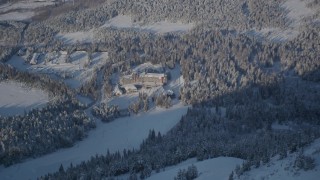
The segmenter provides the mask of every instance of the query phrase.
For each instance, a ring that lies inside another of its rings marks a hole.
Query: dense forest
[[[192,108],[168,134],[164,135],[151,131],[148,138],[142,144],[139,150],[126,150],[113,154],[108,154],[104,156],[94,156],[88,161],[76,166],[71,166],[65,171],[47,175],[39,179],[48,179],[52,178],[57,179],[61,178],[76,179],[100,179],[103,177],[108,177],[112,178],[122,174],[130,173],[130,179],[136,179],[133,177],[139,177],[143,179],[151,175],[152,170],[159,172],[167,166],[174,165],[190,158],[195,157],[200,160],[222,156],[239,157],[247,160],[244,166],[235,172],[240,175],[245,171],[249,170],[251,166],[258,167],[262,164],[268,163],[271,157],[280,153],[282,158],[286,157],[288,153],[296,152],[300,148],[311,142],[320,135],[319,126],[319,121],[315,124],[311,123],[307,125],[296,126],[294,130],[282,131],[274,131],[268,128],[268,124],[265,119],[259,119],[255,118],[252,123],[262,124],[262,126],[257,125],[248,127],[248,123],[239,120],[241,118],[231,118],[228,112],[225,117],[222,117],[216,107],[204,106],[199,105]],[[260,111],[264,111],[263,106],[254,109]],[[249,104],[246,108],[250,109]],[[260,116],[265,117],[266,114]]]
[[[158,172],[167,166],[174,165],[189,158],[195,157],[200,160],[221,156],[239,157],[247,161],[235,170],[234,176],[238,176],[252,167],[258,167],[262,164],[269,162],[270,158],[278,154],[283,158],[289,153],[297,152],[301,148],[320,136],[319,128],[320,122],[319,106],[320,94],[318,87],[319,62],[319,27],[311,26],[305,29],[296,39],[282,44],[262,41],[226,30],[213,31],[200,29],[195,29],[189,34],[182,36],[171,34],[146,39],[141,36],[134,38],[130,36],[121,36],[121,30],[118,40],[127,43],[122,47],[120,42],[115,46],[120,54],[125,49],[125,54],[130,61],[122,66],[128,66],[141,63],[150,59],[155,63],[165,62],[169,64],[180,63],[185,84],[181,91],[181,100],[187,104],[193,104],[193,106],[177,125],[165,136],[152,131],[139,150],[127,150],[113,154],[93,157],[88,161],[76,166],[72,166],[66,170],[44,176],[43,179],[54,178],[98,178],[106,177],[113,178],[123,174],[130,174],[129,179],[144,178],[149,177],[153,169]],[[293,123],[293,130],[283,131],[272,130],[272,123]],[[114,53],[114,60],[123,61],[127,59]],[[144,53],[146,58],[142,59],[131,54]],[[225,116],[221,111],[222,106],[226,108]],[[297,159],[297,163],[303,160]]]
[[[98,85],[98,74],[76,91],[69,89],[66,85],[47,76],[39,76],[19,71],[0,63],[0,81],[9,80],[19,81],[44,90],[59,101],[42,109],[34,110],[22,116],[0,118],[0,164],[10,165],[29,157],[33,157],[51,152],[59,148],[72,146],[75,141],[82,139],[95,124],[84,112],[85,107],[74,98],[77,93],[89,96],[96,100],[101,96],[100,89],[106,96],[111,96],[113,87],[112,78],[113,73],[125,74],[134,66],[147,62],[166,65],[169,69],[180,64],[184,83],[180,90],[179,98],[184,104],[193,105],[176,126],[164,135],[151,130],[148,138],[143,142],[138,150],[126,149],[121,152],[92,157],[89,161],[68,167],[61,167],[58,172],[45,175],[39,179],[90,179],[115,178],[126,173],[130,179],[143,179],[150,176],[153,170],[159,172],[167,167],[195,157],[200,160],[222,156],[236,157],[247,160],[241,167],[237,167],[231,176],[238,176],[251,168],[266,164],[272,156],[279,155],[282,159],[289,153],[296,152],[320,136],[320,93],[319,89],[320,75],[320,25],[313,20],[320,18],[319,1],[314,0],[306,5],[317,10],[311,18],[303,19],[297,37],[282,41],[276,41],[247,34],[252,30],[258,31],[265,28],[277,28],[282,31],[291,26],[292,20],[287,17],[288,12],[280,1],[246,0],[216,0],[212,1],[174,0],[148,1],[140,0],[122,0],[118,1],[107,1],[97,7],[89,3],[86,8],[79,6],[69,12],[53,16],[48,19],[29,23],[0,22],[0,42],[7,42],[9,46],[0,47],[0,61],[4,63],[22,47],[31,49],[35,52],[42,51],[47,52],[63,50],[70,52],[77,50],[84,50],[88,52],[108,51],[110,61],[99,71],[102,75],[102,87]],[[142,25],[165,20],[175,22],[194,23],[195,27],[186,33],[168,33],[160,35],[147,31],[142,31],[132,28],[101,27],[109,20],[118,15],[130,15],[133,22]],[[170,100],[167,96],[149,97],[141,93],[138,100],[129,106],[129,112],[136,113],[148,110],[152,104],[167,108],[171,106]],[[59,33],[65,33],[91,30],[95,27],[94,42],[86,43],[67,44],[54,37]],[[117,106],[112,107],[105,104],[99,104],[91,109],[93,115],[108,123],[121,115]],[[313,160],[301,155],[296,161],[296,166],[302,169],[310,169]],[[274,123],[291,124],[291,130],[275,130],[271,127]],[[191,175],[182,170],[175,178],[179,179]],[[197,171],[192,166],[190,172]]]

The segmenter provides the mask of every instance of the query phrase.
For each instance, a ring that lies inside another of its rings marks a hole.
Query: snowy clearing
[[[257,30],[252,30],[244,32],[244,34],[257,37],[260,39],[266,39],[275,42],[282,42],[293,39],[299,35],[299,31],[295,29],[292,28],[290,29],[283,30],[279,28],[263,28],[265,29]]]
[[[320,139],[318,139],[313,143],[304,149],[304,155],[309,155],[315,159],[315,165],[316,165],[315,169],[306,171],[302,170],[297,171],[294,167],[293,168],[295,159],[299,153],[289,154],[287,158],[278,161],[278,157],[271,158],[271,162],[256,169],[252,169],[251,171],[245,173],[240,179],[245,180],[257,180],[261,179],[268,180],[318,180],[320,175]]]
[[[106,154],[108,149],[112,152],[120,151],[121,153],[124,148],[129,149],[133,148],[138,149],[144,138],[147,138],[150,129],[154,129],[156,132],[158,131],[164,134],[179,122],[182,115],[186,114],[188,107],[179,104],[169,109],[158,108],[150,112],[123,118],[120,118],[110,123],[104,124],[99,121],[95,130],[89,132],[89,136],[82,141],[67,149],[63,149],[36,159],[30,159],[23,163],[13,165],[7,168],[0,167],[0,174],[1,180],[14,179],[33,179],[44,174],[57,171],[61,163],[66,169],[72,162],[74,166],[85,160],[89,160],[91,156],[98,154]]]
[[[185,32],[191,30],[194,26],[194,24],[186,24],[178,22],[179,23],[174,23],[165,21],[161,21],[150,25],[142,26],[141,29],[145,30],[149,30],[149,31],[157,33],[162,34],[170,32]]]
[[[171,79],[165,87],[164,85],[164,89],[167,90],[172,90],[177,96],[181,93],[179,92],[181,87],[183,87],[184,83],[184,81],[183,77],[181,73],[181,66],[179,65],[175,65],[177,66],[173,69],[169,70],[171,77]]]
[[[55,37],[63,41],[64,43],[69,44],[74,44],[78,42],[81,43],[89,43],[94,41],[94,31],[93,29],[89,31],[76,32],[70,33],[58,33]]]
[[[32,11],[28,11],[20,12],[16,11],[14,12],[10,12],[5,14],[1,14],[0,17],[0,21],[10,21],[8,20],[20,21],[27,20],[33,17],[36,14]]]
[[[303,26],[303,19],[311,16],[316,13],[313,9],[307,7],[307,3],[311,1],[307,0],[303,0],[305,1],[297,0],[286,0],[282,5],[282,7],[288,11],[287,18],[292,21],[291,25],[286,29],[282,29],[274,27],[270,27],[259,30],[254,29],[244,32],[245,34],[255,36],[259,38],[260,39],[266,39],[275,42],[282,42],[294,39],[295,38],[299,35],[299,30],[300,26]]]
[[[174,23],[166,21],[163,21],[141,26],[137,23],[133,23],[130,16],[124,15],[119,15],[109,20],[107,23],[100,27],[95,29],[91,29],[90,31],[85,31],[69,33],[58,33],[55,38],[62,40],[67,44],[73,44],[77,42],[84,43],[99,41],[99,37],[95,37],[95,31],[104,28],[112,27],[121,29],[122,28],[131,28],[136,30],[152,32],[152,33],[163,34],[171,32],[186,32],[192,29],[192,28],[196,25],[192,23],[186,24],[180,22]]]
[[[90,104],[94,103],[94,99],[93,101],[91,98],[84,96],[78,95],[76,96],[80,103],[84,104],[82,105],[90,106]]]
[[[273,123],[271,126],[272,130],[292,130],[292,128],[288,125],[281,124],[277,123]]]
[[[283,5],[283,7],[289,10],[287,17],[293,20],[293,26],[300,26],[301,20],[306,17],[313,15],[315,12],[311,9],[306,6],[307,2],[309,2],[309,0],[302,1],[300,0],[287,0]]]
[[[9,11],[20,9],[28,9],[30,10],[35,9],[41,7],[52,5],[54,5],[54,0],[28,0],[24,1],[20,1],[15,3],[7,3],[0,6],[0,13],[3,13]]]
[[[73,88],[78,88],[84,83],[89,80],[95,75],[96,71],[104,65],[108,58],[108,52],[97,52],[92,54],[91,60],[89,60],[87,52],[83,51],[77,51],[70,54],[70,58],[68,61],[66,52],[62,51],[58,52],[47,53],[43,56],[39,58],[38,62],[34,65],[30,64],[25,61],[26,57],[13,56],[7,63],[11,65],[19,70],[24,71],[28,71],[34,73],[39,73],[58,76],[63,79],[66,84]]]
[[[102,26],[102,28],[105,27],[109,27],[126,28],[130,28],[134,27],[134,23],[132,21],[130,16],[120,15],[117,16],[109,20],[106,24]]]
[[[0,21],[11,20],[13,20],[18,21],[31,19],[34,15],[36,15],[35,9],[51,5],[54,5],[54,1],[52,0],[41,0],[43,1],[37,0],[30,0],[26,1],[22,1],[14,3],[7,3],[0,6]]]
[[[116,105],[121,109],[126,109],[130,106],[129,105],[138,100],[139,93],[137,92],[138,93],[125,94],[121,96],[117,97],[116,96],[110,99],[105,100],[104,103],[108,102],[106,103],[111,106],[112,105]]]
[[[131,17],[126,15],[120,15],[111,19],[104,25],[101,27],[107,27],[126,28],[133,28],[141,30],[150,31],[152,32],[161,34],[171,32],[185,32],[192,29],[195,25],[192,23],[186,24],[179,22],[174,23],[166,21],[163,21],[145,25],[141,26],[137,23],[133,23]]]
[[[162,72],[163,70],[163,66],[159,64],[155,64],[155,65],[149,62],[148,62],[141,64],[133,68],[132,71],[138,73],[142,72],[149,69],[155,70],[159,72]]]
[[[49,99],[48,95],[43,91],[38,89],[30,88],[21,83],[14,82],[10,81],[11,82],[0,82],[0,115],[3,116],[21,115],[28,111],[32,109],[41,107],[45,106]]]
[[[212,179],[223,180],[227,180],[232,171],[235,169],[236,165],[241,165],[243,162],[243,160],[237,158],[225,157],[217,157],[219,158],[215,158],[207,160],[202,161],[198,161],[195,159],[191,159],[181,163],[175,166],[169,167],[164,171],[156,174],[152,174],[148,179],[149,180],[155,180],[174,179],[180,169],[186,169],[193,164],[194,165],[196,166],[199,174],[198,178],[195,179],[200,180],[205,180]]]

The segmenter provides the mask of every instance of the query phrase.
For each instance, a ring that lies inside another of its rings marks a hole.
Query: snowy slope
[[[265,38],[272,41],[277,42],[281,42],[294,39],[295,38],[299,35],[300,30],[300,26],[303,26],[303,19],[311,16],[316,13],[314,9],[307,7],[307,3],[311,1],[309,0],[285,0],[281,7],[288,11],[287,16],[288,20],[292,21],[290,25],[290,26],[285,29],[278,28],[276,27],[272,27],[264,28],[260,30],[253,29],[249,31],[246,31],[245,34],[249,35],[253,35],[258,37],[261,38]]]
[[[134,27],[134,23],[132,21],[130,16],[120,15],[117,16],[109,20],[106,24],[102,26],[102,28],[105,27],[109,27],[126,28],[130,28]]]
[[[26,1],[22,1],[14,3],[7,3],[0,6],[0,13],[5,13],[3,12],[11,11],[19,9],[28,9],[30,10],[35,9],[41,7],[52,5],[54,4],[53,0],[24,0]]]
[[[305,155],[309,155],[315,159],[315,163],[316,165],[315,169],[307,171],[301,170],[297,170],[293,167],[295,159],[298,155],[298,153],[291,154],[286,158],[282,160],[278,160],[278,157],[272,158],[271,162],[266,165],[260,167],[256,169],[253,169],[239,178],[242,180],[254,180],[258,179],[258,180],[262,179],[267,180],[318,180],[320,177],[320,138],[313,143],[309,146],[305,148],[304,153]]]
[[[54,4],[53,0],[41,0],[43,1],[35,0],[25,0],[27,1],[22,1],[14,3],[7,3],[0,6],[0,21],[11,20],[13,20],[18,21],[31,19],[37,13],[35,9],[51,5],[55,5]]]
[[[180,119],[182,115],[186,113],[187,109],[188,108],[181,105],[177,105],[169,109],[157,109],[150,112],[128,117],[118,119],[110,123],[104,124],[100,122],[97,123],[97,128],[89,133],[89,137],[85,138],[82,142],[77,143],[74,147],[60,150],[56,152],[39,158],[26,160],[26,162],[14,165],[7,168],[0,167],[0,180],[15,179],[32,179],[50,172],[56,172],[61,164],[65,167],[69,167],[70,163],[77,164],[84,160],[88,160],[92,156],[96,154],[106,154],[108,148],[112,153],[119,150],[121,153],[124,148],[130,149],[135,148],[139,148],[139,146],[148,135],[150,129],[154,129],[155,131],[159,131],[163,134],[173,127]]]
[[[34,73],[39,73],[58,76],[62,78],[66,84],[73,88],[77,88],[81,86],[85,82],[91,79],[95,73],[97,69],[101,68],[106,62],[108,58],[108,52],[97,52],[92,54],[92,58],[89,64],[88,59],[88,53],[84,51],[74,51],[70,56],[70,62],[66,62],[66,55],[61,52],[54,52],[45,54],[43,58],[35,65],[31,65],[25,62],[25,57],[13,56],[7,63],[11,65],[19,70],[24,71],[28,71]],[[52,59],[46,63],[45,59]]]
[[[186,32],[192,29],[195,25],[196,24],[191,23],[187,24],[181,23],[180,22],[174,23],[166,21],[157,22],[155,23],[149,24],[142,26],[136,23],[133,23],[130,16],[124,15],[120,15],[111,19],[102,26],[98,28],[89,30],[90,31],[85,31],[69,33],[60,33],[56,35],[56,38],[62,40],[66,43],[69,44],[73,44],[77,42],[84,43],[99,41],[98,37],[95,37],[95,31],[101,29],[99,28],[103,28],[112,27],[121,29],[124,28],[132,28],[136,30],[152,32],[153,33],[162,34],[172,32]]]
[[[283,5],[284,8],[288,10],[289,10],[287,17],[293,20],[293,26],[299,26],[303,18],[313,15],[315,12],[311,9],[307,7],[307,2],[310,2],[310,0],[303,0],[305,1],[299,0],[287,0]]]
[[[217,157],[219,158],[215,158],[198,162],[196,159],[191,159],[181,163],[175,166],[169,167],[164,171],[156,174],[152,174],[150,178],[147,179],[150,180],[155,180],[174,179],[180,169],[186,169],[193,164],[194,165],[196,166],[198,171],[199,175],[197,179],[200,180],[207,180],[212,179],[223,180],[227,180],[231,172],[235,169],[236,165],[241,165],[243,162],[243,160],[237,158],[225,157]]]
[[[13,11],[15,12],[11,12],[3,14],[0,15],[0,21],[10,21],[8,20],[21,21],[30,19],[36,14],[32,11],[27,11],[23,12]]]
[[[107,27],[126,28],[135,28],[140,30],[149,31],[161,34],[171,32],[185,32],[193,28],[195,26],[192,23],[186,24],[179,22],[174,23],[172,22],[165,21],[157,22],[141,26],[138,24],[133,22],[130,16],[124,15],[120,15],[111,19],[104,25],[101,27]]]
[[[94,41],[94,29],[93,29],[89,31],[83,31],[68,33],[58,33],[56,36],[56,38],[61,40],[65,42],[63,43],[70,44],[74,44],[78,42],[81,43],[89,43],[93,41]]]
[[[179,23],[174,23],[166,21],[163,21],[155,23],[149,25],[143,26],[140,28],[142,29],[157,33],[162,34],[170,32],[185,32],[193,28],[194,26],[194,24],[190,23],[191,24],[186,24],[178,22]]]
[[[0,115],[2,116],[21,115],[26,111],[26,112],[34,108],[37,108],[45,106],[45,105],[49,100],[48,94],[41,90],[27,87],[23,84],[11,81],[9,82],[5,81],[7,82],[0,82]]]

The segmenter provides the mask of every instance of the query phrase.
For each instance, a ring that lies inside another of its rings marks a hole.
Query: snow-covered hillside
[[[39,1],[35,0],[24,0],[26,1],[21,1],[14,3],[9,2],[0,6],[0,21],[11,20],[21,21],[22,20],[28,20],[38,13],[36,11],[35,9],[51,5],[54,5],[54,1],[52,0],[43,0]]]
[[[316,13],[314,9],[307,7],[307,3],[311,1],[309,0],[287,0],[282,4],[282,8],[287,11],[287,21],[290,21],[290,26],[285,29],[283,29],[275,27],[270,27],[259,30],[254,29],[246,32],[247,35],[253,35],[258,37],[261,38],[270,40],[274,42],[281,42],[294,39],[298,36],[300,31],[300,27],[303,26],[303,19],[311,16]]]
[[[313,157],[315,160],[315,169],[306,171],[302,170],[297,170],[294,166],[295,158],[299,155],[298,151],[297,153],[289,154],[288,157],[278,161],[279,157],[277,156],[272,158],[271,162],[256,169],[253,169],[239,178],[242,180],[258,180],[262,179],[267,180],[318,180],[320,176],[320,139],[318,139],[313,143],[304,149],[303,154],[309,156]]]
[[[134,28],[139,30],[148,31],[161,34],[171,32],[185,32],[193,28],[195,26],[192,23],[186,24],[178,22],[172,22],[166,21],[156,22],[151,24],[147,24],[142,26],[137,23],[132,22],[132,20],[130,16],[126,15],[120,15],[111,19],[104,25],[101,27],[107,27],[126,28]]]
[[[53,75],[60,77],[64,80],[66,84],[73,88],[77,88],[81,86],[85,82],[89,80],[94,76],[95,72],[99,69],[104,65],[108,58],[108,52],[97,52],[92,54],[89,61],[88,53],[84,51],[78,51],[71,53],[68,60],[67,52],[62,51],[60,52],[54,52],[45,54],[40,57],[37,63],[33,65],[25,61],[26,57],[13,56],[7,63],[22,71],[26,71],[34,73],[40,73],[44,74]]]
[[[305,1],[299,0],[287,0],[283,5],[283,7],[289,11],[287,17],[291,20],[293,20],[292,25],[293,26],[298,26],[298,28],[301,24],[304,17],[305,18],[314,14],[315,13],[312,9],[307,7],[307,3],[312,1],[308,0],[303,0]]]
[[[97,42],[99,41],[99,37],[95,37],[96,31],[102,28],[106,28],[111,27],[122,29],[123,28],[129,28],[141,31],[146,31],[154,33],[161,34],[172,32],[186,32],[192,29],[195,25],[196,24],[191,23],[187,24],[176,22],[175,23],[166,21],[156,22],[151,24],[147,24],[142,26],[137,23],[133,23],[130,16],[124,15],[119,15],[109,20],[107,23],[100,27],[95,29],[92,29],[88,31],[75,32],[69,33],[61,33],[57,34],[56,38],[62,40],[66,43],[68,44],[72,44],[78,42],[84,43],[93,42]]]
[[[93,42],[94,40],[94,29],[93,29],[89,31],[83,31],[68,33],[58,33],[56,36],[56,38],[62,40],[64,43],[69,44],[74,44],[78,42],[82,43],[86,43]]]
[[[43,175],[47,173],[57,171],[61,163],[64,167],[68,167],[70,163],[77,164],[85,160],[89,160],[91,156],[98,154],[106,154],[108,149],[112,152],[120,151],[121,153],[124,148],[128,149],[139,148],[140,143],[147,137],[150,129],[153,129],[157,132],[164,134],[175,125],[186,112],[187,111],[187,107],[180,104],[168,109],[158,108],[150,112],[118,119],[110,123],[105,124],[100,122],[97,123],[97,128],[89,133],[89,137],[85,138],[83,141],[76,144],[71,148],[61,150],[51,154],[35,159],[30,159],[23,163],[13,165],[7,168],[1,167],[0,170],[0,174],[1,180],[12,179],[34,179],[39,176]]]
[[[303,154],[309,156],[313,157],[315,160],[315,169],[306,171],[302,170],[298,170],[294,168],[294,162],[299,153],[295,153],[291,154],[286,158],[279,160],[279,156],[272,158],[271,162],[267,164],[256,169],[252,168],[254,169],[235,179],[244,180],[261,180],[259,179],[268,180],[317,180],[320,174],[320,138],[313,143],[309,146],[306,147]],[[206,180],[212,179],[227,180],[232,171],[234,171],[236,166],[241,165],[244,161],[240,159],[227,157],[220,157],[202,161],[196,161],[196,159],[190,159],[179,164],[178,165],[165,168],[165,170],[158,173],[154,172],[152,174],[148,179],[152,180],[173,179],[177,175],[179,170],[186,169],[192,165],[196,165],[199,175],[197,179]]]
[[[189,166],[194,165],[196,166],[199,174],[197,180],[207,180],[212,179],[223,180],[227,180],[230,174],[234,169],[237,165],[241,165],[243,162],[243,160],[235,158],[227,157],[217,157],[219,158],[215,158],[202,161],[196,161],[196,159],[191,159],[174,166],[166,168],[165,171],[163,171],[159,173],[154,173],[147,179],[150,180],[155,180],[174,179],[175,176],[177,176],[178,171],[183,169],[187,169]]]
[[[0,115],[3,116],[22,115],[23,113],[28,111],[34,108],[37,108],[42,107],[49,101],[48,94],[47,94],[41,90],[27,87],[26,85],[19,83],[9,81],[11,82],[0,82]]]

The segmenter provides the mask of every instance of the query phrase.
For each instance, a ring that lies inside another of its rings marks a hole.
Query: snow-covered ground
[[[282,5],[283,8],[288,11],[288,12],[287,16],[288,20],[292,21],[290,25],[285,29],[284,29],[273,27],[264,28],[260,30],[253,29],[249,31],[244,32],[245,34],[250,35],[256,36],[263,39],[267,39],[272,41],[275,42],[282,42],[293,39],[299,35],[299,30],[300,26],[303,26],[303,19],[311,16],[317,12],[313,9],[307,7],[307,3],[311,1],[309,0],[286,0]]]
[[[11,12],[3,14],[0,15],[0,21],[6,21],[11,20],[20,21],[27,20],[33,17],[36,14],[32,11],[26,11],[22,12],[14,11],[16,12]]]
[[[150,62],[146,62],[146,63],[141,64],[133,68],[132,71],[138,73],[144,72],[146,70],[150,69],[155,70],[159,72],[162,72],[163,70],[163,66],[160,64],[155,64],[155,65]]]
[[[106,24],[102,26],[102,28],[105,27],[109,27],[126,28],[130,28],[134,27],[134,23],[132,21],[130,16],[120,15],[117,16],[109,20]]]
[[[116,97],[118,96],[113,97],[110,99],[104,100],[104,103],[108,102],[107,103],[107,104],[112,105],[116,105],[121,109],[125,109],[129,107],[129,105],[137,101],[138,99],[139,93],[131,93],[129,94],[125,94],[121,96]]]
[[[315,158],[315,165],[316,165],[315,169],[306,171],[302,170],[297,171],[294,167],[293,168],[295,159],[298,155],[298,153],[290,154],[289,153],[288,157],[278,161],[278,157],[272,158],[271,162],[266,165],[260,167],[256,169],[252,169],[251,171],[247,172],[239,178],[242,180],[258,180],[262,179],[267,180],[318,180],[320,176],[320,139],[318,139],[313,143],[304,149],[304,154]]]
[[[193,23],[185,24],[180,22],[174,23],[166,21],[162,21],[154,23],[141,26],[137,23],[133,23],[130,16],[124,15],[120,15],[111,19],[104,25],[101,27],[107,27],[126,28],[133,28],[146,31],[149,31],[162,34],[164,33],[173,32],[185,32],[193,28],[194,24]]]
[[[137,23],[133,23],[133,22],[130,16],[124,15],[120,15],[111,19],[104,25],[101,27],[107,27],[126,28],[133,28],[146,31],[150,31],[152,32],[161,34],[171,32],[185,32],[192,29],[195,25],[193,23],[185,24],[180,22],[172,23],[174,22],[164,21],[156,22],[154,23],[141,26]]]
[[[85,31],[69,33],[60,33],[56,35],[56,38],[63,40],[64,42],[68,44],[72,44],[78,42],[83,43],[90,42],[99,41],[99,37],[95,37],[95,31],[101,29],[99,28],[103,28],[112,27],[121,29],[122,28],[130,28],[142,31],[146,31],[151,32],[158,34],[162,34],[172,32],[186,32],[192,29],[195,25],[192,23],[186,24],[178,22],[176,23],[165,21],[158,22],[141,26],[137,23],[133,23],[130,16],[124,15],[120,15],[111,19],[102,26],[98,28],[89,30],[90,31]]]
[[[262,39],[266,39],[270,40],[274,42],[282,42],[293,39],[299,35],[299,31],[296,29],[291,28],[289,29],[284,30],[279,28],[264,28],[260,30],[258,30],[254,29],[249,31],[247,31],[244,33],[250,36],[254,36]]]
[[[94,41],[94,29],[93,29],[89,31],[74,32],[72,33],[58,33],[55,37],[63,41],[64,43],[69,44],[74,44],[78,42],[81,43],[89,43],[93,41]]]
[[[95,103],[93,102],[95,101],[90,98],[85,96],[79,95],[76,96],[80,103],[82,103],[84,105],[89,106],[90,104]]]
[[[21,1],[14,3],[9,2],[0,6],[0,12],[3,13],[5,12],[14,10],[19,9],[35,9],[41,7],[47,6],[50,5],[54,5],[54,0],[23,0],[25,1]]]
[[[271,127],[273,131],[274,130],[281,130],[279,131],[284,130],[292,130],[292,126],[291,128],[289,124],[285,124],[273,123]]]
[[[170,32],[186,32],[190,30],[194,27],[194,24],[190,23],[191,24],[186,24],[178,22],[179,23],[174,23],[166,21],[163,21],[159,22],[144,26],[141,27],[141,29],[145,30],[149,30],[149,31],[157,33],[162,34]]]
[[[3,116],[21,115],[30,110],[34,108],[39,108],[45,106],[46,104],[49,100],[48,94],[43,91],[38,89],[30,88],[25,85],[24,84],[11,81],[7,81],[3,82],[0,82],[0,115]]]
[[[159,173],[154,173],[147,179],[150,180],[155,180],[174,179],[180,169],[186,169],[193,164],[194,165],[196,166],[199,174],[197,180],[207,180],[212,179],[223,180],[227,180],[232,171],[234,170],[237,165],[241,165],[243,162],[243,160],[237,158],[225,157],[220,157],[211,159],[207,160],[201,161],[196,161],[196,159],[191,159],[174,166],[166,168],[165,171],[163,171]]]
[[[57,77],[62,77],[66,84],[73,88],[77,88],[81,86],[85,82],[91,79],[98,69],[99,69],[104,65],[108,58],[108,52],[97,52],[92,54],[92,58],[89,62],[87,52],[83,51],[76,51],[70,55],[70,61],[66,61],[67,56],[65,53],[67,52],[58,52],[48,53],[43,57],[38,59],[40,59],[36,65],[32,65],[24,61],[25,57],[13,56],[7,63],[18,69],[23,71],[27,71],[35,73],[40,73],[59,76]],[[45,61],[49,58],[50,60]]]
[[[34,159],[25,160],[26,162],[14,165],[7,168],[0,167],[0,180],[15,179],[34,179],[39,176],[43,175],[47,173],[57,171],[61,163],[64,167],[68,167],[72,162],[73,165],[78,164],[82,161],[89,160],[91,156],[98,154],[106,154],[108,148],[112,152],[120,151],[121,153],[124,148],[131,149],[133,148],[138,149],[144,138],[147,138],[150,129],[154,129],[156,132],[158,131],[164,134],[176,124],[180,119],[182,115],[186,114],[188,107],[179,104],[169,109],[158,108],[147,113],[143,113],[128,117],[118,119],[110,123],[103,124],[105,123],[98,122],[95,130],[90,131],[89,136],[82,141],[67,149],[63,149],[53,153]]]
[[[183,77],[181,73],[181,66],[177,64],[174,69],[169,70],[171,77],[171,79],[165,87],[164,85],[164,89],[167,90],[172,90],[176,95],[177,97],[180,93],[180,88],[183,87],[184,83],[184,81]]]
[[[21,1],[14,3],[9,2],[0,6],[0,21],[9,20],[14,20],[18,21],[23,20],[27,20],[31,18],[35,15],[36,15],[35,9],[38,8],[47,6],[55,4],[53,0],[24,0],[26,1]]]
[[[287,17],[293,20],[292,26],[297,27],[299,27],[303,18],[313,15],[315,13],[312,9],[307,7],[307,3],[311,1],[309,0],[303,0],[305,1],[299,0],[287,0],[283,5],[283,7],[289,11],[287,15]]]

